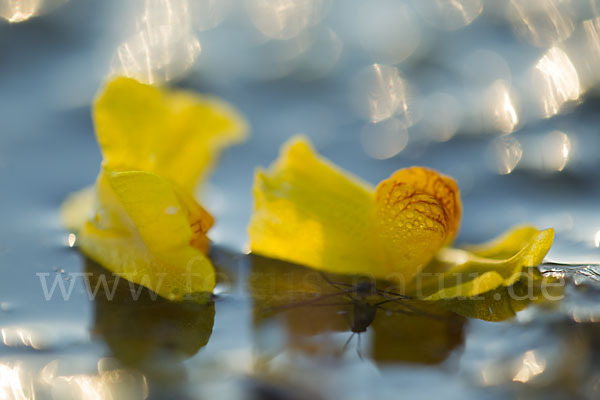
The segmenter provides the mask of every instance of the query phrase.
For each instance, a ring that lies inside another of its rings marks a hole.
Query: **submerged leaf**
[[[216,100],[194,96],[188,93],[167,91],[124,78],[117,78],[107,85],[94,107],[94,120],[98,139],[104,157],[103,166],[94,187],[73,194],[64,203],[61,211],[65,226],[77,233],[79,246],[86,255],[122,277],[144,286],[169,299],[181,299],[190,293],[211,291],[215,283],[215,274],[211,263],[206,256],[209,244],[206,234],[214,222],[212,216],[197,203],[193,196],[193,189],[198,179],[205,175],[219,151],[226,145],[239,140],[245,135],[245,127],[240,117],[227,106]]]

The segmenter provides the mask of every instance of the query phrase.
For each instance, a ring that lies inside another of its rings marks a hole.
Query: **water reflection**
[[[0,17],[11,23],[17,23],[25,21],[33,17],[49,11],[68,1],[69,0],[0,0]]]
[[[522,366],[518,370],[514,377],[513,376],[513,381],[518,382],[526,382],[536,376],[540,374],[544,371],[546,365],[545,360],[541,359],[539,354],[536,358],[536,352],[530,350],[525,353],[522,359]]]
[[[391,66],[379,64],[373,64],[372,66],[360,72],[356,79],[356,92],[355,103],[359,111],[373,123],[377,123],[396,115],[404,121],[409,127],[415,120],[413,101],[408,84],[401,76],[398,68]]]
[[[80,374],[72,375],[59,373],[62,365],[59,361],[52,361],[43,368],[40,373],[40,383],[48,388],[52,399],[71,400],[96,399],[100,400],[109,399],[148,399],[149,392],[148,383],[144,375],[137,372],[121,368],[110,359],[102,358],[97,362],[97,374]]]
[[[409,138],[407,129],[404,123],[396,118],[392,118],[378,123],[373,123],[365,125],[361,132],[361,143],[366,153],[370,156],[376,159],[385,159],[390,158],[398,154],[406,147]]]
[[[362,47],[378,62],[390,64],[397,64],[408,58],[418,48],[420,41],[420,32],[416,17],[410,7],[401,1],[391,0],[372,0],[368,2],[361,2],[356,11],[355,23],[357,36]]]
[[[600,65],[600,17],[596,17],[598,18],[582,21],[583,36],[581,46],[579,52],[583,60],[581,69],[584,71],[584,76],[588,84],[587,86],[590,86],[596,83],[600,80],[600,71],[598,71],[598,65]]]
[[[541,111],[543,117],[551,117],[559,112],[564,103],[578,99],[581,93],[581,89],[578,74],[571,60],[563,50],[557,47],[551,47],[536,64],[533,71],[534,89],[535,96],[539,99],[539,104]]]
[[[519,164],[520,169],[544,173],[559,172],[564,170],[573,155],[573,145],[572,140],[568,134],[560,131],[552,131],[547,133],[530,134],[526,136],[521,137],[520,144],[522,147],[522,158]]]
[[[437,92],[428,96],[424,102],[423,121],[422,119],[423,133],[429,139],[440,142],[444,142],[450,140],[456,133],[460,127],[463,119],[463,111],[457,99],[448,93],[441,92]]]
[[[113,274],[87,259],[86,272],[90,274],[90,287],[95,288],[102,284],[102,279],[106,279],[109,290],[99,290],[94,301],[95,312],[93,333],[99,336],[109,347],[112,354],[122,365],[142,371],[151,382],[158,382],[173,387],[185,380],[185,372],[181,361],[194,355],[207,344],[212,333],[215,312],[214,303],[200,304],[194,301],[170,302],[157,296],[145,288],[136,285],[132,286],[124,280],[116,280]]]
[[[36,398],[31,377],[27,377],[20,364],[6,364],[0,363],[0,399],[13,400],[27,400]]]
[[[193,0],[190,5],[190,10],[193,20],[193,27],[198,30],[203,31],[215,28],[224,21],[231,11],[233,4],[232,5],[233,0]]]
[[[414,5],[425,20],[437,28],[448,30],[455,30],[467,26],[477,18],[483,10],[483,4],[481,0],[441,0],[431,1],[413,0]]]
[[[496,80],[487,90],[485,96],[485,104],[487,109],[483,117],[488,121],[488,130],[497,131],[507,134],[514,131],[519,122],[518,114],[515,107],[514,96],[511,92],[509,86],[506,81],[500,80]]]
[[[112,73],[133,77],[145,83],[152,83],[171,80],[184,74],[194,63],[201,50],[200,42],[193,32],[191,23],[190,8],[187,0],[178,1],[168,0],[145,0],[143,7],[136,19],[136,31],[133,35],[118,46],[112,65]]]
[[[326,8],[326,0],[246,0],[246,4],[249,16],[257,30],[261,32],[267,38],[283,40],[292,39],[300,34],[309,27],[318,23],[323,16]]]
[[[521,160],[523,154],[523,150],[520,142],[515,137],[502,137],[495,141],[492,148],[493,155],[492,159],[495,160],[495,169],[498,173],[503,175],[510,174]]]
[[[575,29],[575,20],[576,14],[571,0],[511,0],[508,9],[508,15],[513,25],[515,32],[530,43],[540,47],[552,45],[563,41],[569,37]]]
[[[466,320],[438,304],[413,301],[408,302],[385,299],[383,292],[362,281],[353,286],[347,277],[325,275],[313,270],[279,261],[251,255],[252,267],[249,279],[249,286],[253,301],[253,321],[261,353],[273,355],[282,352],[291,351],[313,356],[337,359],[354,355],[368,357],[379,363],[398,362],[429,364],[441,363],[455,349],[463,343],[463,327]]]

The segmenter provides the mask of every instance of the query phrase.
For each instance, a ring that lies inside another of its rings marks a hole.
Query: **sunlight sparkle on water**
[[[595,234],[594,239],[594,243],[595,247],[599,247],[600,249],[600,230],[598,230]]]
[[[508,17],[511,21],[514,29],[518,36],[523,38],[532,44],[542,47],[559,43],[571,36],[575,29],[575,14],[571,0],[511,0],[508,7]]]
[[[192,31],[188,1],[158,0],[146,0],[143,10],[138,16],[136,22],[137,32],[126,40],[118,47],[113,61],[112,72],[135,78],[145,83],[153,83],[171,80],[184,74],[194,63],[201,50],[201,46],[199,41]]]
[[[464,27],[470,24],[480,15],[483,10],[483,4],[481,0],[439,0],[433,1],[413,0],[413,5],[427,22],[437,28],[448,30],[456,30]]]
[[[520,161],[523,155],[523,150],[519,141],[512,137],[502,137],[495,141],[494,150],[496,161],[496,168],[497,172],[504,175],[509,174],[512,172]]]
[[[525,353],[523,357],[521,366],[513,378],[513,382],[527,382],[536,376],[541,374],[546,368],[546,364],[544,360],[540,360],[536,356],[535,352],[530,350]]]
[[[36,15],[42,5],[41,0],[0,0],[0,16],[11,23],[16,23],[25,21]]]
[[[486,117],[489,119],[491,129],[499,131],[506,134],[513,131],[519,122],[519,118],[511,95],[509,86],[504,80],[497,80],[488,89],[486,93],[488,112]]]
[[[392,118],[378,123],[372,123],[365,125],[361,132],[361,144],[366,153],[371,157],[377,159],[385,159],[390,158],[398,154],[406,147],[409,138],[406,126],[401,121],[396,118]]]
[[[368,117],[371,122],[375,123],[383,121],[395,115],[403,119],[407,126],[411,125],[413,116],[410,102],[407,82],[400,76],[400,72],[396,67],[379,64],[375,64],[362,71],[357,78],[357,91],[356,96],[358,109],[364,115]]]
[[[379,62],[391,64],[398,64],[415,52],[419,45],[421,35],[415,14],[405,3],[393,0],[373,0],[368,2],[364,2],[357,8],[355,18],[356,34],[362,47]]]
[[[98,375],[92,375],[81,374],[75,375],[60,375],[58,372],[60,364],[56,360],[49,363],[40,371],[40,379],[45,385],[50,387],[54,397],[66,400],[82,400],[95,399],[99,400],[110,399],[119,399],[123,398],[132,399],[143,399],[148,397],[149,391],[146,377],[140,373],[118,368],[107,369],[103,364],[112,364],[106,362],[107,359],[103,358],[98,361]]]
[[[547,51],[541,59],[536,64],[534,68],[534,84],[536,87],[536,95],[539,99],[541,110],[544,117],[550,117],[558,113],[565,102],[577,100],[580,97],[581,91],[578,73],[567,54],[561,49],[557,47],[553,47]]]
[[[0,399],[5,400],[31,400],[35,399],[35,394],[32,387],[33,383],[25,384],[23,377],[23,370],[19,364],[14,365],[4,364],[0,364]]]
[[[325,0],[247,0],[246,4],[249,16],[256,29],[266,37],[273,39],[285,40],[293,38],[297,36],[309,27],[318,23],[323,16]]]
[[[67,237],[67,243],[69,247],[74,247],[74,246],[76,242],[76,235],[72,233],[69,233]]]

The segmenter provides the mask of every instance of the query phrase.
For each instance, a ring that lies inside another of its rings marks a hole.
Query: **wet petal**
[[[212,290],[215,282],[214,272],[211,264],[200,248],[192,246],[193,240],[199,236],[204,236],[205,232],[193,230],[190,224],[190,218],[199,218],[198,210],[200,206],[192,210],[180,198],[172,183],[156,174],[139,171],[115,172],[103,171],[97,181],[97,197],[99,201],[94,220],[84,224],[79,234],[80,249],[88,256],[113,272],[133,282],[144,286],[169,299],[179,299],[187,294]],[[212,220],[204,221],[209,227]]]
[[[405,282],[410,281],[456,233],[460,217],[460,201],[456,184],[452,179],[425,168],[416,167],[399,171],[380,184],[376,190],[317,155],[304,138],[296,138],[286,145],[279,159],[269,171],[257,173],[254,187],[255,207],[249,229],[251,250],[256,253],[339,274],[359,274]]]
[[[374,261],[369,228],[373,196],[373,189],[361,181],[336,167],[316,154],[305,138],[295,138],[285,145],[279,159],[268,171],[257,171],[254,187],[254,210],[249,226],[250,249],[256,253],[332,272],[356,274],[375,272],[377,265]]]
[[[552,245],[554,234],[553,228],[540,231],[531,227],[518,227],[506,233],[499,238],[481,246],[473,246],[471,251],[450,248],[442,249],[436,256],[434,260],[420,275],[418,280],[414,282],[411,289],[421,297],[425,297],[429,300],[436,300],[460,297],[472,297],[495,289],[502,286],[508,287],[514,284],[524,276],[523,269],[527,267],[534,267],[540,264]]]
[[[389,275],[385,278],[409,282],[433,257],[440,248],[452,241],[457,232],[461,214],[461,208],[458,188],[453,179],[426,168],[413,167],[398,171],[378,185],[375,196],[375,220],[379,249],[380,261],[386,266]]]
[[[180,299],[190,293],[211,291],[215,283],[215,273],[206,255],[210,243],[206,235],[214,221],[212,216],[197,203],[193,196],[193,189],[199,179],[206,175],[220,150],[245,136],[245,124],[239,115],[227,105],[217,100],[179,91],[169,91],[142,84],[129,78],[117,78],[109,82],[94,106],[94,120],[97,136],[103,155],[103,167],[94,188],[81,191],[70,196],[63,205],[61,211],[64,225],[77,234],[81,250],[92,259],[118,275],[148,288],[169,299]]]

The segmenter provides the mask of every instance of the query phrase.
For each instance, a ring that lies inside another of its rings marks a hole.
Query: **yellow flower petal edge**
[[[204,178],[214,164],[216,157],[225,147],[243,140],[247,134],[247,127],[244,119],[225,102],[209,96],[201,96],[184,91],[169,91],[142,83],[130,78],[119,77],[109,82],[97,99],[93,112],[93,116],[97,138],[103,154],[103,165],[113,170],[139,170],[155,172],[173,181],[185,190],[193,190],[199,179]]]
[[[259,170],[256,174],[254,188],[254,211],[249,226],[250,248],[252,252],[308,266],[325,271],[344,274],[360,274],[406,282],[410,281],[456,233],[460,217],[460,201],[457,187],[453,180],[427,168],[415,167],[398,171],[379,185],[376,189],[345,172],[317,155],[305,137],[295,137],[284,146],[279,158],[268,171]]]
[[[500,287],[513,285],[522,275],[523,268],[539,266],[552,244],[553,229],[542,231],[527,226],[519,227],[488,243],[463,250],[446,247],[456,237],[462,212],[458,188],[454,180],[427,168],[415,167],[400,170],[374,188],[338,168],[316,154],[305,137],[295,137],[283,146],[279,159],[267,171],[257,170],[254,187],[254,210],[249,226],[250,250],[254,253],[338,274],[361,275],[392,281],[403,291],[421,299],[434,300],[476,296]]]
[[[96,133],[103,155],[102,168],[94,186],[72,194],[66,199],[61,208],[63,225],[77,234],[77,242],[82,252],[114,273],[154,291],[163,297],[173,300],[179,300],[192,293],[213,291],[215,276],[211,262],[206,256],[210,244],[206,234],[214,222],[212,216],[195,201],[193,191],[197,181],[206,175],[220,150],[244,137],[246,129],[243,120],[230,107],[219,101],[182,92],[170,91],[142,84],[129,78],[118,78],[108,83],[98,98],[93,110]]]
[[[424,271],[420,275],[420,282],[413,283],[412,288],[419,297],[424,297],[429,300],[448,299],[458,297],[473,297],[502,286],[509,287],[525,276],[524,269],[528,267],[535,267],[542,263],[553,242],[554,229],[547,229],[542,231],[530,226],[521,226],[512,229],[490,242],[477,246],[469,246],[467,250],[448,248],[442,249]]]
[[[211,263],[205,255],[204,240],[205,231],[193,229],[192,221],[202,217],[204,210],[190,209],[174,188],[173,183],[151,172],[137,171],[116,172],[103,170],[96,183],[96,194],[100,205],[93,219],[85,223],[78,234],[79,246],[85,254],[118,275],[152,290],[163,297],[174,300],[180,299],[187,294],[211,291],[215,283],[215,275]],[[194,246],[195,242],[203,245]]]

